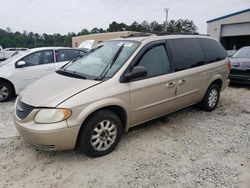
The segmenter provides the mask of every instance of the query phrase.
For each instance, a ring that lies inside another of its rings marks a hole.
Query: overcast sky
[[[107,29],[109,24],[113,21],[123,22],[129,25],[134,21],[141,23],[144,19],[150,22],[155,20],[161,23],[164,21],[165,17],[163,10],[165,7],[170,8],[169,13],[169,19],[188,19],[193,20],[197,26],[200,33],[206,33],[207,26],[206,21],[217,17],[250,8],[250,0],[168,0],[0,0],[0,28],[6,29],[8,26],[14,31],[29,31],[41,33],[58,33],[65,34],[69,32],[79,32],[84,28],[91,29],[95,27]]]

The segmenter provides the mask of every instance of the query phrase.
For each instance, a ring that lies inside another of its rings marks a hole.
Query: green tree
[[[109,32],[113,32],[124,31],[128,29],[129,28],[126,24],[122,23],[118,23],[114,21],[110,24],[109,23],[109,28],[106,30]]]
[[[163,32],[164,30],[162,29],[164,29],[162,24],[157,23],[159,22],[154,21],[150,23],[150,31],[153,32]]]
[[[136,21],[134,22],[129,26],[129,30],[132,31],[142,32],[143,30],[142,26],[137,22]]]
[[[91,32],[92,34],[99,33],[100,33],[100,30],[96,27],[92,29]]]
[[[88,29],[85,28],[81,30],[82,31],[78,33],[78,37],[80,35],[86,35],[90,33],[88,30]]]
[[[66,35],[62,35],[58,33],[52,34],[47,34],[45,33],[41,35],[37,33],[29,32],[25,31],[21,32],[13,32],[9,26],[6,30],[0,29],[0,45],[5,48],[10,47],[28,47],[28,48],[48,46],[71,46],[72,41],[72,37],[76,35],[74,32],[70,32]],[[146,32],[159,33],[164,32],[164,27],[165,23],[159,23],[154,21],[150,23],[145,20],[140,24],[135,21],[131,25],[127,25],[124,23],[118,23],[114,21],[110,24],[108,29],[106,30],[102,28],[98,28],[96,27],[89,31],[85,28],[80,31],[77,35],[85,35],[88,34],[95,33],[112,32],[128,30],[142,32]],[[176,32],[181,33],[193,33],[197,32],[197,28],[192,20],[184,19],[177,20],[170,20],[168,23],[167,32],[172,33]]]
[[[197,28],[193,21],[192,20],[184,19],[186,20],[180,19],[178,20],[171,20],[168,22],[167,31],[167,32],[172,33],[195,33],[197,32]]]

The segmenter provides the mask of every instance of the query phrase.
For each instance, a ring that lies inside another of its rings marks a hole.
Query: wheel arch
[[[109,110],[113,112],[121,119],[123,126],[124,131],[126,130],[127,122],[127,114],[124,108],[118,105],[108,105],[110,106],[105,106],[95,110],[90,113],[84,120],[81,126],[87,121],[97,112],[104,110]]]
[[[209,87],[208,88],[213,84],[217,84],[218,85],[220,89],[222,89],[222,85],[223,85],[222,79],[218,78],[216,79],[210,83]]]
[[[212,77],[214,78],[210,80],[210,84],[206,87],[202,96],[203,96],[202,99],[203,100],[209,88],[212,84],[217,84],[219,86],[220,90],[222,89],[223,85],[222,77],[218,75],[214,77]]]
[[[10,80],[0,77],[0,83],[1,81],[9,84],[12,88],[14,92],[14,96],[15,95],[19,92],[17,92],[15,86],[14,85]]]
[[[222,89],[224,84],[223,81],[224,80],[225,80],[221,74],[216,74],[210,79],[210,83],[206,89],[206,92],[208,88],[213,84],[217,84],[220,88],[221,89]]]
[[[125,109],[125,108],[120,105],[114,104],[110,104],[112,105],[103,106],[97,109],[93,110],[90,111],[83,120],[81,126],[77,135],[76,143],[76,147],[79,139],[79,136],[81,131],[84,127],[85,122],[86,122],[91,118],[93,117],[95,113],[104,110],[109,110],[113,112],[121,119],[122,125],[122,130],[124,134],[128,129],[128,115]]]

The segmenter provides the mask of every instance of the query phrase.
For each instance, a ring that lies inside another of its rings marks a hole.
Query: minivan
[[[142,123],[198,103],[202,109],[210,112],[215,109],[220,97],[220,92],[226,88],[229,82],[228,78],[230,66],[226,51],[218,41],[207,36],[195,35],[167,35],[159,36],[130,37],[110,40],[102,43],[91,50],[83,57],[72,61],[54,73],[40,79],[21,92],[15,103],[15,125],[18,131],[28,143],[43,150],[65,150],[77,148],[87,156],[96,157],[106,155],[115,149],[121,137],[129,128]]]

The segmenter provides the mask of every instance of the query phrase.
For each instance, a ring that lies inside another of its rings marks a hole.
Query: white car
[[[15,95],[16,95],[27,86],[36,80],[42,77],[51,73],[60,68],[68,62],[78,57],[82,56],[86,53],[78,49],[69,48],[63,47],[44,47],[42,48],[36,48],[28,50],[24,52],[20,52],[16,55],[0,63],[0,102],[6,102]]]

